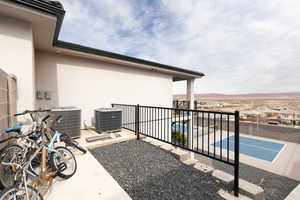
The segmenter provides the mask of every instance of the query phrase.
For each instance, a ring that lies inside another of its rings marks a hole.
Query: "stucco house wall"
[[[35,51],[36,69],[36,91],[48,91],[51,95],[51,100],[36,100],[36,108],[50,108],[56,106],[76,106],[82,109],[82,120],[92,121],[94,109],[101,107],[110,107],[112,103],[136,104],[168,107],[172,107],[172,76],[160,73],[119,65],[101,62],[82,58],[43,51]]]
[[[27,22],[6,17],[0,15],[0,61],[1,59],[0,68],[1,68],[8,73],[14,74],[17,78],[18,103],[17,108],[17,112],[20,112],[26,109],[33,109],[35,104],[34,91],[35,91],[34,70],[34,52],[32,30],[31,24]]]

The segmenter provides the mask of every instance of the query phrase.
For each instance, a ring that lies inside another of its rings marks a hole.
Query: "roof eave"
[[[82,52],[95,55],[106,57],[114,59],[121,60],[134,63],[156,67],[168,70],[173,71],[179,72],[187,74],[192,75],[193,78],[200,78],[206,75],[203,74],[203,73],[185,69],[172,66],[166,65],[159,63],[142,59],[137,58],[124,55],[106,51],[93,48],[80,45],[68,42],[57,40],[54,44],[56,47],[69,49],[70,50]],[[173,81],[177,81],[181,78],[177,78]]]
[[[195,71],[185,69],[173,66],[163,64],[155,62],[137,58],[119,54],[102,50],[84,46],[68,42],[62,41],[58,39],[61,28],[65,13],[65,10],[57,7],[45,2],[40,1],[28,0],[9,0],[15,3],[30,7],[39,11],[44,12],[57,17],[57,21],[54,36],[52,43],[54,47],[66,48],[71,50],[78,51],[90,54],[108,57],[109,58],[122,60],[139,64],[152,66],[176,72],[179,72],[191,75],[191,78],[200,78],[205,76],[203,73]],[[178,77],[174,76],[173,80],[176,81],[182,80],[186,80],[186,78]]]

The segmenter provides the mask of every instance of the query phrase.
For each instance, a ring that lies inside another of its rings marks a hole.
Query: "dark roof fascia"
[[[38,0],[9,0],[9,1],[22,5],[27,6],[40,11],[45,12],[49,14],[57,16],[57,14],[61,14],[64,15],[65,11],[64,9],[60,8],[57,7],[51,4],[44,1]]]
[[[53,15],[57,17],[57,22],[53,40],[53,46],[64,48],[71,50],[78,51],[85,53],[101,56],[131,62],[160,68],[168,70],[175,71],[201,77],[205,75],[203,73],[195,71],[185,69],[167,65],[155,62],[137,58],[119,54],[106,51],[89,47],[84,46],[68,42],[58,40],[58,38],[61,28],[65,13],[64,9],[56,7],[51,4],[44,1],[38,0],[10,0],[10,1],[33,8],[46,13]]]
[[[64,18],[65,12],[65,10],[61,8],[59,8],[45,1],[37,0],[9,0],[12,2],[25,6],[29,7],[38,11],[40,11],[51,15],[56,17],[57,19],[56,27],[55,29],[53,41],[52,40],[53,45],[55,44],[58,39],[58,38],[62,24]]]
[[[185,73],[197,76],[204,76],[204,74],[203,73],[185,69],[167,65],[146,60],[128,56],[115,53],[97,49],[84,46],[68,42],[58,40],[55,44],[56,47],[65,48],[71,50],[78,51],[90,54],[106,57],[114,59],[119,59],[119,60],[131,62],[149,66],[154,67],[162,68],[168,70],[176,71],[178,72]]]

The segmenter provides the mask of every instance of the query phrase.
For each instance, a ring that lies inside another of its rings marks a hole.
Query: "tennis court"
[[[243,136],[240,136],[240,153],[249,156],[263,160],[270,162],[273,162],[279,154],[282,149],[283,149],[284,145],[284,144],[269,141],[261,139],[252,138]],[[230,151],[234,151],[234,136],[230,136],[229,138],[226,138],[222,140],[215,143],[216,147],[221,147],[219,148],[227,149],[227,145],[228,146]],[[226,144],[229,139],[229,145]]]

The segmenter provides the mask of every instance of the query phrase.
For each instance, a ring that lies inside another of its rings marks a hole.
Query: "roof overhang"
[[[87,47],[82,49],[82,47],[78,45],[70,43],[61,42],[55,46],[55,52],[61,54],[89,59],[115,64],[118,64],[151,71],[166,74],[172,75],[173,77],[173,81],[188,80],[188,79],[199,78],[199,76],[197,75],[193,75],[184,71],[185,70],[179,71],[175,71],[166,67],[156,67],[155,65],[151,65],[143,63],[145,60],[141,60],[140,62],[136,61],[134,62],[129,59],[134,59],[136,58],[128,57],[126,61],[124,58],[118,58],[119,54],[109,53],[109,55],[99,55],[97,52],[93,53],[89,51],[85,52]],[[147,62],[151,62],[152,61],[145,61]],[[103,52],[106,53],[108,52]]]
[[[0,14],[25,21],[28,21],[32,24],[34,45],[35,49],[61,53],[63,54],[97,60],[105,62],[120,64],[143,69],[168,74],[173,76],[173,81],[179,81],[200,78],[204,76],[203,73],[167,65],[155,62],[132,57],[110,52],[71,43],[58,40],[58,38],[65,12],[63,9],[52,5],[48,2],[44,0],[7,0],[3,1],[0,1]]]
[[[18,1],[18,3],[12,3],[15,1],[0,1],[0,15],[16,19],[23,21],[30,22],[32,28],[34,47],[38,49],[42,49],[46,50],[53,47],[53,39],[55,36],[55,32],[57,25],[57,16],[48,12],[41,11],[28,6],[26,3],[23,4]]]

